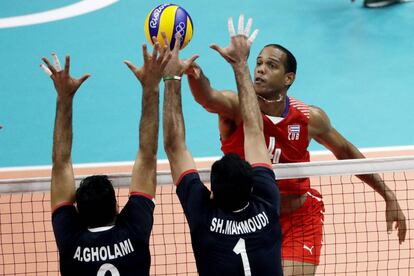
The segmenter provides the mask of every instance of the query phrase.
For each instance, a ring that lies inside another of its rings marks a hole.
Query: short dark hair
[[[296,59],[292,53],[289,50],[282,46],[278,44],[269,44],[264,47],[264,48],[268,47],[272,47],[280,50],[286,54],[286,60],[284,64],[285,70],[287,73],[292,72],[296,74],[297,67],[297,63]]]
[[[117,206],[115,192],[112,184],[106,175],[93,175],[82,180],[79,187],[76,191],[76,200],[78,212],[83,223],[87,226],[92,228],[97,227],[106,226],[112,222],[117,214]]]
[[[253,171],[251,165],[240,157],[238,154],[230,153],[224,156],[212,165],[211,174],[211,189],[213,193],[213,201],[217,207],[225,211],[234,211],[243,208],[247,203],[252,189],[253,179]]]

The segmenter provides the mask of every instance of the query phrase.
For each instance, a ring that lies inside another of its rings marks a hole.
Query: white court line
[[[112,162],[90,163],[82,163],[73,165],[74,168],[90,168],[111,167],[132,166],[135,161],[123,161],[119,162]],[[363,153],[383,152],[406,151],[414,151],[414,145],[407,146],[380,147],[366,148],[360,148],[359,150]],[[46,165],[44,166],[28,166],[10,167],[6,167],[0,168],[0,172],[19,171],[27,171],[36,170],[51,169],[51,165]],[[206,157],[194,158],[196,163],[201,162],[209,162],[217,160],[222,156],[212,156],[210,157]],[[320,156],[331,155],[332,153],[327,150],[322,151],[310,151],[310,156]],[[159,164],[168,164],[168,159],[161,159],[156,161]]]
[[[43,12],[26,15],[10,17],[0,18],[0,28],[7,28],[23,26],[45,23],[69,18],[92,12],[113,4],[120,0],[84,0],[64,7]]]

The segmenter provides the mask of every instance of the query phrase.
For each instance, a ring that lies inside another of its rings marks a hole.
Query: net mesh
[[[400,246],[395,230],[389,235],[386,228],[384,199],[350,172],[337,176],[333,175],[311,176],[312,187],[321,192],[325,206],[325,214],[323,244],[320,264],[317,270],[317,275],[414,275],[414,243],[410,231],[414,226],[414,169],[379,173],[396,195],[407,220],[407,234],[405,242]],[[0,275],[59,275],[58,254],[52,230],[50,208],[50,194],[46,192],[33,192],[0,193]],[[160,185],[157,189],[154,225],[150,242],[152,261],[150,275],[197,275],[188,227],[173,185]],[[116,187],[120,207],[124,206],[128,197],[128,188]],[[292,168],[296,174],[302,169]]]

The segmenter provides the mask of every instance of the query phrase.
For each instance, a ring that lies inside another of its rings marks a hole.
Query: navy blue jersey
[[[102,276],[113,275],[149,275],[150,263],[149,240],[153,222],[154,201],[142,195],[131,195],[127,203],[117,218],[114,226],[87,229],[80,221],[78,212],[73,205],[69,205],[61,206],[53,212],[52,219],[53,228],[60,256],[60,270],[62,275],[86,275],[90,276],[95,275]]]
[[[176,191],[184,210],[190,229],[193,249],[199,274],[203,276],[218,275],[269,275],[273,276],[283,275],[281,261],[281,230],[279,222],[279,213],[280,197],[278,188],[275,182],[274,172],[270,168],[257,164],[254,168],[254,178],[253,189],[248,203],[243,209],[232,212],[225,212],[215,206],[210,198],[210,192],[200,180],[198,172],[194,170],[185,172],[180,179]]]

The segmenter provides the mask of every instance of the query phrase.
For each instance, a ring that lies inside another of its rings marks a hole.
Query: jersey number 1
[[[242,259],[243,269],[244,267],[245,276],[251,276],[251,273],[250,266],[246,249],[245,240],[242,238],[240,238],[237,243],[233,249],[233,251],[238,255],[240,254]]]

